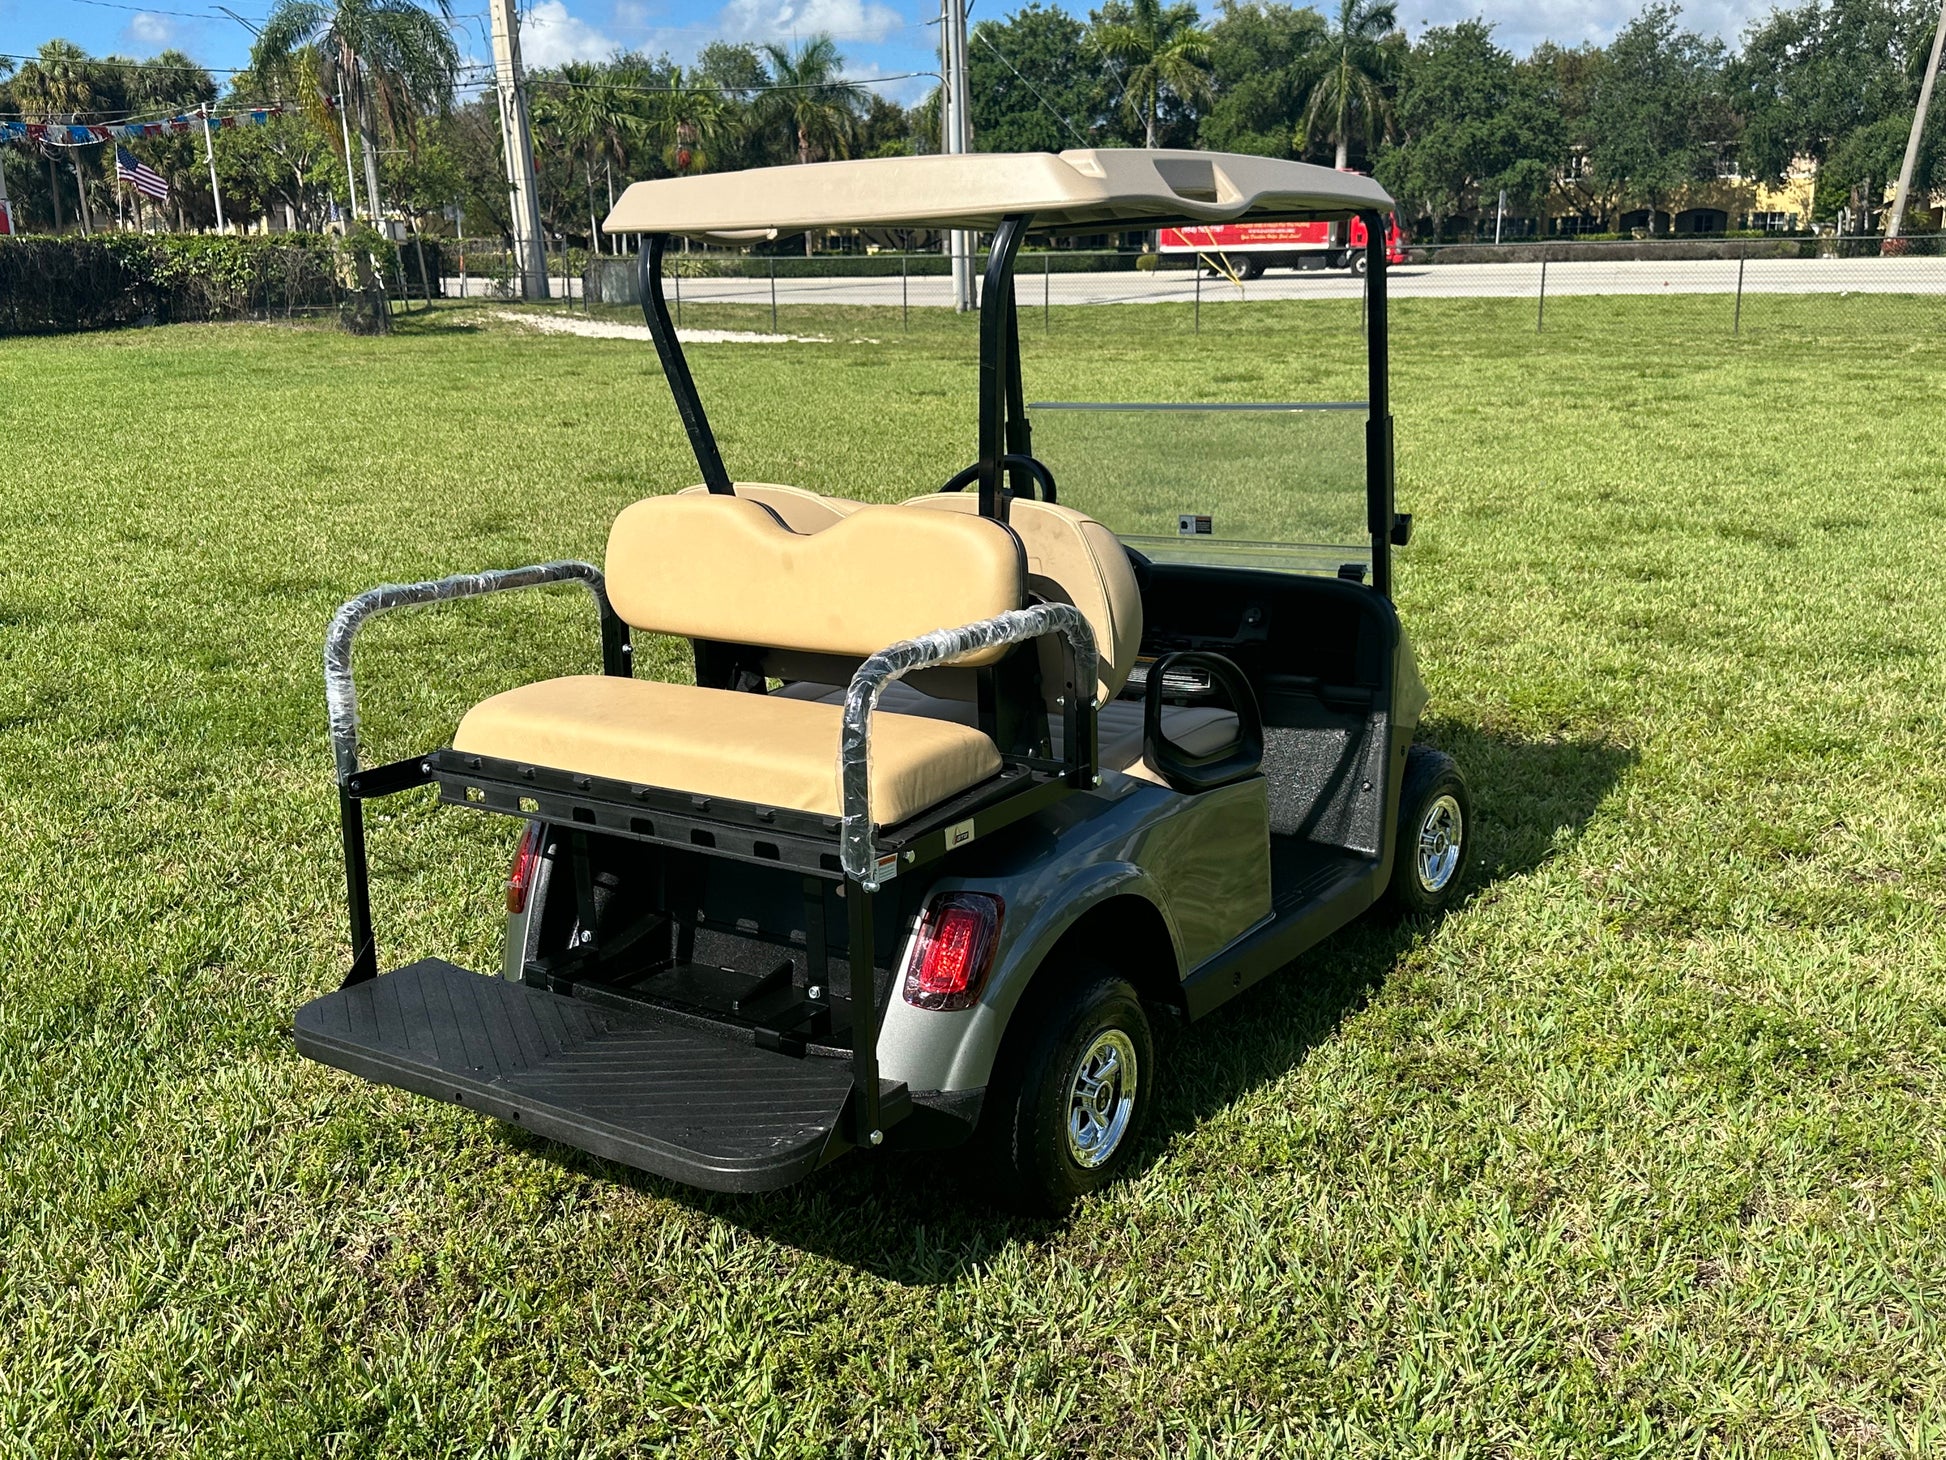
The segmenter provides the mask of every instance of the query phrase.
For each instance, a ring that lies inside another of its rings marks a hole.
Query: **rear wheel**
[[[1239,260],[1236,266],[1236,273],[1239,280],[1250,281],[1258,278],[1264,273],[1264,265],[1259,259],[1246,257]]]
[[[986,1100],[981,1130],[1000,1198],[1009,1205],[1051,1215],[1063,1214],[1079,1197],[1108,1185],[1126,1169],[1154,1096],[1154,1045],[1149,1020],[1133,987],[1098,965],[1075,970],[1078,980],[1059,998],[1022,1003],[1014,1019],[1031,1021],[1013,1051],[1005,1051]]]
[[[1457,901],[1471,857],[1472,812],[1469,789],[1452,757],[1427,747],[1413,746],[1409,751],[1400,797],[1397,845],[1388,897],[1394,909],[1401,914],[1438,915]]]
[[[1369,260],[1367,252],[1363,249],[1358,249],[1350,252],[1347,259],[1347,266],[1355,277],[1362,277],[1368,272]]]

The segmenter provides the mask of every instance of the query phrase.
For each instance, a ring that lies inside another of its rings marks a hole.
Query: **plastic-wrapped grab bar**
[[[335,613],[325,640],[324,665],[329,725],[338,779],[342,785],[359,771],[358,706],[352,671],[352,645],[359,628],[372,616],[402,607],[430,604],[524,587],[579,580],[595,599],[603,628],[604,667],[608,673],[627,673],[628,645],[608,601],[602,571],[583,561],[555,561],[511,569],[495,570],[406,585],[380,585],[344,603]]]
[[[1074,698],[1074,686],[1095,686],[1098,674],[1097,651],[1090,624],[1074,606],[1063,604],[1045,604],[1012,611],[959,628],[939,630],[891,645],[866,659],[852,678],[845,699],[839,754],[842,807],[841,865],[847,876],[874,890],[880,885],[870,791],[870,719],[886,686],[916,670],[945,663],[982,650],[1059,633],[1066,639],[1070,701]],[[1066,750],[1071,760],[1078,752],[1071,736]]]

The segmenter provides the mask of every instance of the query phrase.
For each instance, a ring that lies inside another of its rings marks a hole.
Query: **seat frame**
[[[901,872],[922,867],[969,841],[1030,816],[1071,792],[1099,784],[1095,716],[1096,646],[1087,620],[1069,604],[1038,605],[892,644],[865,659],[848,685],[837,755],[842,815],[834,818],[443,749],[377,766],[361,766],[352,648],[361,625],[393,609],[563,582],[579,582],[592,594],[599,613],[604,675],[630,677],[634,652],[627,625],[614,613],[601,571],[587,563],[567,561],[374,589],[344,604],[332,621],[325,648],[328,709],[337,771],[353,956],[346,987],[378,977],[362,802],[435,783],[442,802],[563,826],[584,929],[596,926],[588,832],[797,870],[807,878],[845,882],[852,999],[852,1099],[847,1123],[852,1144],[878,1144],[886,1118],[908,1110],[902,1090],[886,1090],[878,1075],[877,1042],[882,1013],[873,970],[875,894]],[[884,687],[910,673],[996,646],[1022,644],[1053,634],[1063,646],[1063,759],[1002,751],[998,774],[896,826],[880,829],[871,815],[871,723]],[[602,956],[591,936],[574,954],[585,964]]]

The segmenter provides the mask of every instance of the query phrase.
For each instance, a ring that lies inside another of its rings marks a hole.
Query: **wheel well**
[[[1169,929],[1160,911],[1148,899],[1126,892],[1110,898],[1086,911],[1063,933],[1037,969],[1026,996],[1049,992],[1042,980],[1042,971],[1057,968],[1073,954],[1107,964],[1128,981],[1145,1002],[1181,1006],[1183,1001],[1180,974]]]

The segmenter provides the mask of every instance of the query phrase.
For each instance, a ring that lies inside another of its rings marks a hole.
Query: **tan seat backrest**
[[[864,504],[851,499],[821,495],[793,486],[766,483],[736,482],[732,484],[736,496],[757,501],[771,508],[792,531],[803,534],[815,533],[842,520]],[[700,484],[683,489],[679,495],[708,494],[707,485]]]
[[[815,534],[794,534],[756,500],[736,496],[678,494],[640,500],[619,514],[610,533],[605,571],[609,598],[618,614],[635,628],[691,638],[860,659],[904,638],[985,619],[1024,605],[1025,567],[1018,539],[999,522],[908,512],[892,506],[864,506]],[[999,648],[958,661],[970,665],[990,663],[1005,651]]]
[[[1099,704],[1113,699],[1127,679],[1140,647],[1143,623],[1139,588],[1125,548],[1109,529],[1086,515],[1062,506],[1024,499],[1010,503],[1008,523],[1019,537],[1028,556],[1029,592],[1044,600],[1070,603],[1088,620],[1096,636],[1099,659]],[[903,504],[977,518],[978,496],[970,491],[917,497]],[[1043,645],[1043,679],[1050,684],[1059,685],[1058,668],[1058,645]]]

